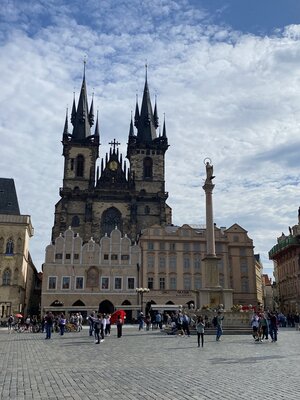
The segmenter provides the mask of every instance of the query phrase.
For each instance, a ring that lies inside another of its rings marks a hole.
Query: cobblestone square
[[[288,328],[279,330],[278,343],[265,342],[256,344],[249,335],[224,335],[221,342],[216,342],[214,336],[205,336],[204,348],[197,348],[196,336],[186,337],[164,335],[157,331],[139,332],[137,327],[124,326],[123,337],[118,340],[114,326],[111,334],[101,345],[94,344],[94,337],[89,337],[86,329],[79,333],[68,333],[61,337],[55,332],[50,340],[45,340],[45,333],[9,333],[2,327],[0,331],[1,372],[0,377],[0,399],[36,399],[66,400],[93,399],[170,399],[298,399],[300,395],[300,332]]]

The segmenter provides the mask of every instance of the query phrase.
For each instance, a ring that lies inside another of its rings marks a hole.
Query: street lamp
[[[143,297],[144,293],[146,293],[150,292],[150,289],[148,288],[136,288],[136,292],[140,294],[141,300],[140,309],[141,307],[141,312],[143,312]]]

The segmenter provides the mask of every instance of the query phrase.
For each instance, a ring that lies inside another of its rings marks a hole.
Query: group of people
[[[110,336],[111,332],[111,314],[104,314],[92,312],[88,317],[89,327],[89,336],[95,336],[95,344],[101,344],[104,340],[105,336]],[[117,337],[120,338],[122,337],[122,331],[123,321],[121,315],[118,315],[116,323],[117,329]]]
[[[265,340],[268,340],[270,336],[272,342],[277,342],[277,335],[279,322],[277,316],[274,312],[258,312],[260,313],[255,312],[252,316],[251,321],[252,333],[253,339],[254,337],[255,342],[261,342]]]

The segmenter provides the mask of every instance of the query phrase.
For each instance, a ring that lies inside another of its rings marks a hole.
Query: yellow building
[[[29,243],[34,231],[31,222],[30,216],[20,214],[17,196],[13,179],[0,178],[0,280],[0,316],[2,320],[6,320],[11,313],[34,314],[39,314],[39,302],[34,301],[34,291],[39,281],[36,269],[32,261],[29,251]]]

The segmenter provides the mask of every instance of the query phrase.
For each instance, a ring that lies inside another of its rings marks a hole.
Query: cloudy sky
[[[168,204],[173,207],[173,224],[205,224],[205,211],[203,185],[205,173],[204,158],[211,158],[215,172],[214,213],[216,225],[229,227],[234,223],[240,224],[254,241],[255,252],[260,254],[266,273],[272,274],[272,265],[267,254],[282,231],[288,234],[288,227],[297,223],[300,182],[300,2],[296,0],[74,0],[2,0],[0,10],[0,85],[0,176],[15,179],[21,213],[31,215],[36,234],[29,245],[38,271],[44,260],[44,248],[49,244],[54,217],[54,205],[59,199],[59,189],[62,185],[63,162],[61,141],[66,107],[71,107],[74,90],[77,98],[81,83],[84,57],[88,60],[86,73],[89,98],[95,93],[95,104],[99,111],[102,156],[109,149],[108,142],[115,138],[121,142],[121,151],[125,154],[131,112],[134,108],[136,93],[141,97],[144,83],[146,59],[148,64],[148,80],[152,99],[156,94],[161,122],[165,112],[167,131],[170,147],[166,154],[166,189],[169,193]]]

